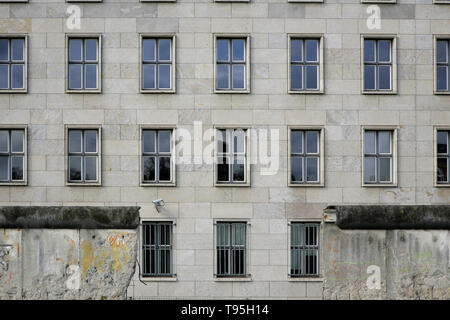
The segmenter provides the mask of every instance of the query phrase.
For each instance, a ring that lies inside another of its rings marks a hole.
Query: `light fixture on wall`
[[[151,201],[153,202],[158,213],[160,212],[160,207],[162,207],[166,204],[165,203],[163,199],[159,199]]]

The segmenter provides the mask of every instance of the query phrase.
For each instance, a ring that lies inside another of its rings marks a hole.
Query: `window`
[[[169,38],[163,37],[160,38],[142,37],[142,47],[141,60],[142,64],[141,71],[141,92],[175,92],[175,71],[174,67],[175,63],[174,44],[175,37],[173,36]]]
[[[215,50],[215,82],[216,80],[215,88],[216,92],[249,92],[249,54],[247,46],[249,42],[249,36],[245,37],[236,37],[230,38],[220,37],[216,37]]]
[[[435,42],[435,59],[436,63],[435,68],[435,93],[450,93],[450,87],[449,82],[450,78],[449,67],[449,51],[450,41],[447,39],[442,39],[438,38]]]
[[[143,222],[142,225],[142,272],[142,276],[147,277],[162,277],[173,276],[172,266],[173,242],[172,227],[174,223],[170,222]]]
[[[437,185],[450,185],[449,176],[449,142],[450,130],[437,130],[437,157],[436,161],[437,167],[436,165],[437,172],[436,170]]]
[[[394,144],[395,138],[394,140],[395,131],[389,130],[364,130],[363,155],[364,155],[363,164],[363,178],[364,184],[395,184],[395,179],[394,170],[396,166],[394,153],[395,149]]]
[[[142,152],[141,174],[142,184],[171,183],[174,181],[173,176],[173,162],[172,155],[173,151],[172,140],[172,129],[143,129],[142,132],[141,146]]]
[[[67,175],[69,183],[83,183],[100,184],[100,179],[101,166],[100,163],[100,129],[86,129],[72,128],[68,130],[68,170]]]
[[[26,128],[0,128],[0,184],[22,184],[26,183]]]
[[[216,136],[216,183],[219,184],[248,185],[248,170],[249,172],[247,157],[247,129],[216,129]]]
[[[288,77],[289,81],[288,87],[290,93],[323,93],[323,57],[322,36],[313,36],[310,38],[300,38],[291,34],[289,37],[289,73]]]
[[[296,277],[319,276],[319,233],[320,223],[306,223],[292,222],[290,225],[290,277]]]
[[[218,222],[217,225],[217,277],[240,277],[247,276],[246,271],[246,222]]]
[[[101,87],[100,83],[101,73],[100,63],[101,59],[100,51],[100,37],[85,37],[87,38],[70,37],[68,40],[68,68],[67,91],[72,92],[100,92]]]
[[[4,91],[9,92],[26,92],[27,85],[26,74],[27,74],[26,67],[26,54],[27,56],[26,47],[26,37],[19,37],[15,38],[0,38],[0,92]]]
[[[381,38],[377,39],[373,38],[363,37],[362,40],[363,44],[362,67],[363,93],[396,93],[396,55],[395,38]]]

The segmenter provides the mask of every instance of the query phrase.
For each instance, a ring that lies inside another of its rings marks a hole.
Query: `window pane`
[[[160,157],[159,160],[159,181],[169,181],[171,180],[170,175],[170,157]]]
[[[82,87],[82,65],[76,65],[72,64],[70,65],[69,66],[69,89],[81,89]]]
[[[245,179],[245,156],[236,156],[238,157],[234,157],[233,168],[233,181],[244,181]]]
[[[11,133],[11,151],[20,153],[24,151],[23,145],[24,139],[24,131],[22,130],[12,130]]]
[[[302,61],[302,56],[303,44],[303,40],[293,39],[291,41],[291,61],[299,62]]]
[[[218,223],[217,226],[217,245],[220,246],[225,246],[230,244],[229,237],[229,229],[230,225],[225,223]]]
[[[170,89],[171,87],[171,65],[158,65],[158,84],[160,89]]]
[[[229,181],[229,159],[226,157],[218,157],[217,160],[217,171],[218,181]]]
[[[364,89],[367,90],[374,90],[375,88],[375,66],[366,66],[368,65],[364,66]]]
[[[227,65],[217,65],[217,85],[218,89],[229,89],[229,66]]]
[[[381,62],[387,62],[391,61],[391,41],[389,40],[379,40],[378,43],[378,61]]]
[[[169,39],[159,39],[158,42],[158,59],[159,61],[163,60],[166,61],[170,61],[171,59],[171,40]]]
[[[84,135],[85,133],[85,146],[84,151],[87,152],[93,152],[93,153],[97,152],[97,130],[85,130]]]
[[[229,149],[228,144],[230,139],[229,138],[230,133],[226,130],[217,130],[217,137],[218,145],[217,147],[218,153],[225,153],[229,152]]]
[[[233,222],[231,232],[232,230],[232,245],[235,246],[244,246],[245,244],[245,225],[241,223],[234,223]]]
[[[437,181],[440,182],[447,182],[448,180],[448,162],[447,158],[438,158],[437,161]],[[1,168],[1,163],[0,166]]]
[[[376,132],[374,131],[364,131],[364,153],[367,154],[375,154],[376,152],[376,147],[375,143],[376,137]]]
[[[241,39],[235,39],[233,41],[232,39],[232,44],[233,56],[232,54],[233,61],[245,61],[245,40]]]
[[[20,89],[24,88],[23,77],[24,79],[24,65],[11,65],[12,77],[12,89]]]
[[[0,65],[0,89],[9,89],[9,65]]]
[[[88,89],[96,89],[97,87],[97,65],[95,64],[87,64],[89,65],[85,65],[85,88]]]
[[[318,61],[318,40],[305,40],[306,54],[306,61],[309,62],[314,62]]]
[[[318,158],[306,158],[306,181],[318,181]]]
[[[292,65],[291,66],[291,89],[295,90],[296,89],[302,89],[302,72],[303,68],[302,66]]]
[[[69,153],[81,152],[82,148],[81,149],[82,141],[82,131],[80,130],[69,130]]]
[[[69,42],[69,61],[82,61],[82,40],[80,39],[70,39]]]
[[[88,181],[96,181],[97,179],[97,157],[85,157],[85,180]]]
[[[98,50],[97,45],[98,47],[98,40],[96,39],[86,39],[85,42],[85,61],[97,61],[98,59]]]
[[[158,136],[158,151],[161,152],[170,152],[171,150],[171,131],[159,131]]]
[[[155,47],[156,41],[153,39],[143,39],[143,61],[155,61]]]
[[[391,159],[389,158],[379,158],[379,166],[380,182],[387,182],[391,181]]]
[[[0,61],[9,61],[9,40],[7,39],[0,39]]]
[[[318,66],[306,66],[306,88],[309,89],[317,89],[318,87]]]
[[[436,61],[439,62],[443,63],[447,62],[447,52],[448,46],[447,48],[448,42],[446,41],[436,41]]]
[[[7,130],[0,130],[0,152],[8,152],[9,150],[9,134]]]
[[[233,88],[236,89],[241,89],[245,88],[245,66],[243,65],[233,65],[232,68],[233,73],[232,77],[233,83]]]
[[[155,152],[155,131],[153,130],[144,130],[143,133],[143,152]]]
[[[378,151],[379,153],[390,154],[391,152],[391,132],[387,131],[379,131],[378,134]]]
[[[448,147],[447,143],[448,132],[442,131],[438,131],[437,134],[437,152],[443,154],[447,154]]]
[[[234,143],[234,152],[237,153],[244,153],[245,151],[245,131],[241,129],[236,129],[238,130],[234,130],[233,135]]]
[[[24,59],[24,40],[22,39],[12,39],[11,42],[11,47],[12,53],[11,51],[12,60],[17,61],[23,61]]]
[[[375,40],[364,40],[364,62],[374,62],[375,60]]]
[[[217,61],[229,61],[229,41],[224,39],[218,39],[217,42]]]
[[[155,65],[143,65],[143,89],[155,89]]]
[[[81,165],[82,157],[80,156],[70,156],[69,159],[69,180],[74,181],[81,181]]]
[[[376,158],[372,157],[365,157],[364,160],[364,181],[367,182],[376,182],[376,167],[375,169],[376,163]]]
[[[303,180],[303,158],[299,157],[291,157],[291,181],[296,182],[302,182]]]
[[[303,137],[303,131],[293,130],[291,132],[291,153],[303,153],[302,149]]]
[[[447,84],[448,79],[447,75],[447,71],[448,67],[446,66],[438,66],[437,69],[437,73],[436,78],[437,76],[437,82],[436,84],[437,90],[447,90],[448,85]]]
[[[153,157],[143,157],[143,177],[144,181],[155,181],[155,158]]]
[[[389,66],[379,66],[379,71],[378,69],[379,75],[379,89],[387,90],[391,89],[391,67]]]
[[[319,135],[317,131],[307,131],[306,134],[306,153],[318,153],[318,141]]]
[[[0,156],[0,181],[7,181],[9,176],[8,171],[8,161],[9,157],[5,156]]]
[[[12,169],[11,176],[12,180],[23,180],[23,157],[20,156],[20,157],[15,156],[11,158],[11,171]]]

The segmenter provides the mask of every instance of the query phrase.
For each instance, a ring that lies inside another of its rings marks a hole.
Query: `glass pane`
[[[85,157],[85,176],[86,174],[85,180],[88,181],[96,181],[97,179],[97,157]]]
[[[69,180],[74,181],[81,181],[81,165],[82,157],[80,156],[70,156],[69,159]]]
[[[233,134],[234,152],[237,153],[245,153],[245,131],[241,129],[236,129],[238,130],[234,130]]]
[[[391,181],[391,158],[379,158],[379,168],[380,182],[387,182]]]
[[[309,89],[317,89],[318,87],[318,66],[306,66],[306,88]]]
[[[291,153],[303,153],[302,149],[303,139],[303,131],[293,130],[291,132]]]
[[[11,65],[12,77],[12,89],[20,89],[24,88],[24,65]]]
[[[158,136],[158,151],[161,152],[170,152],[171,150],[171,131],[159,131]]]
[[[376,143],[375,145],[376,137],[376,132],[374,131],[364,131],[364,153],[367,154],[375,154],[376,152]]]
[[[378,72],[379,80],[379,89],[387,90],[391,89],[391,67],[389,66],[379,66]]]
[[[9,134],[7,130],[0,130],[0,152],[8,152],[9,150]]]
[[[23,61],[24,59],[24,40],[22,39],[12,39],[11,42],[11,51],[12,60],[17,61]]]
[[[217,88],[220,89],[229,89],[229,65],[217,65]]]
[[[233,84],[233,89],[241,89],[245,88],[245,66],[243,65],[233,65],[232,68],[232,72],[233,72],[232,76]]]
[[[446,41],[436,41],[436,61],[439,62],[443,63],[447,62],[447,56],[448,42]]]
[[[437,69],[437,82],[436,84],[437,90],[447,90],[448,86],[447,81],[448,83],[448,78],[447,73],[448,67],[446,66],[438,66]]]
[[[233,40],[232,41],[232,51],[233,49],[232,57],[233,61],[245,61],[245,40],[243,39],[235,39]]]
[[[229,152],[229,148],[228,147],[230,132],[226,130],[217,130],[218,152],[219,153],[225,153]]]
[[[302,182],[303,180],[303,158],[299,157],[292,157],[291,160],[291,181],[294,182]]]
[[[11,133],[11,151],[20,153],[24,151],[23,145],[24,141],[24,131],[22,130],[12,130]]]
[[[379,131],[378,134],[378,151],[379,153],[390,154],[391,152],[391,132],[387,131]]]
[[[97,61],[98,59],[98,40],[96,39],[86,39],[85,42],[85,61]]]
[[[155,181],[155,158],[153,157],[143,157],[143,177],[144,181]]]
[[[368,65],[364,66],[364,89],[367,90],[374,90],[375,88],[375,66],[366,66]]]
[[[69,153],[81,152],[82,148],[81,146],[82,144],[82,131],[80,130],[69,130]]]
[[[155,49],[156,43],[155,39],[143,39],[143,61],[155,61]]]
[[[241,181],[241,182],[245,180],[245,156],[236,156],[238,157],[234,157],[233,168],[233,181]]]
[[[306,161],[306,181],[318,181],[318,163],[319,159],[317,158],[307,158]]]
[[[218,39],[217,42],[217,61],[229,61],[229,41],[225,39]]]
[[[391,61],[391,41],[389,40],[379,40],[378,43],[378,61],[381,62],[387,62]]]
[[[70,39],[69,42],[69,61],[82,61],[82,40],[80,39]]]
[[[245,225],[242,223],[233,223],[232,226],[232,245],[237,246],[244,246],[245,244]]]
[[[9,180],[8,167],[8,162],[9,157],[5,156],[0,156],[0,181],[5,181]]]
[[[303,68],[302,66],[292,65],[291,66],[291,89],[295,90],[297,89],[301,89],[303,88],[302,83],[302,72]]]
[[[158,84],[160,89],[170,89],[171,87],[171,65],[158,65]]]
[[[306,153],[318,153],[318,143],[319,133],[316,131],[307,131],[306,134]]]
[[[448,143],[447,139],[448,135],[448,132],[442,131],[438,131],[437,134],[437,152],[443,154],[447,154],[448,150]]]
[[[0,61],[9,61],[9,40],[7,39],[0,39]]]
[[[375,60],[375,40],[364,40],[364,62],[374,62]]]
[[[155,131],[153,130],[144,130],[143,133],[143,152],[155,152]]]
[[[156,74],[155,69],[156,71],[155,65],[150,65],[147,64],[143,65],[143,89],[155,89],[155,80]]]
[[[171,40],[169,39],[159,39],[158,42],[158,60],[161,61],[161,60],[166,61],[170,61],[171,59]]]
[[[0,65],[0,89],[9,89],[9,65]]]
[[[293,39],[291,41],[291,53],[290,51],[291,57],[291,61],[299,62],[302,61],[302,56],[303,44],[303,40]]]
[[[446,158],[438,158],[437,161],[437,181],[440,182],[447,182],[448,180],[448,159]],[[0,166],[1,168],[1,163]]]
[[[318,40],[305,40],[306,56],[306,61],[309,62],[314,62],[318,61]]]
[[[171,180],[170,165],[170,157],[160,157],[159,160],[159,181],[169,181]]]
[[[218,157],[217,160],[217,176],[218,181],[224,182],[225,181],[229,181],[229,159],[225,157]]]
[[[69,67],[69,89],[81,89],[82,87],[82,65],[78,65],[70,64]]]
[[[85,141],[85,145],[84,152],[91,152],[96,153],[97,151],[97,130],[86,130],[84,131]]]
[[[228,224],[222,223],[218,223],[217,226],[217,236],[218,234],[217,240],[217,244],[220,246],[225,246],[230,244],[229,237],[229,229],[230,225]]]
[[[95,64],[87,64],[89,65],[85,65],[85,85],[86,89],[96,89],[97,87],[97,65]]]
[[[376,182],[376,167],[375,169],[376,163],[376,158],[372,157],[365,157],[364,160],[364,181],[367,182]]]

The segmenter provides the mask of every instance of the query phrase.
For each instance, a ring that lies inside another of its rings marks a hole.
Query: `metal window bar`
[[[0,60],[0,66],[4,66],[4,65],[8,66],[8,87],[6,88],[1,88],[0,90],[20,90],[24,88],[25,76],[25,39],[23,38],[12,38],[2,39],[0,38],[2,40],[8,40],[8,59],[7,61],[3,60],[4,61]],[[13,77],[12,66],[15,65],[22,65],[22,87],[20,88],[14,88],[12,87],[13,81]],[[21,40],[23,41],[23,45],[22,58],[24,59],[18,60],[13,60],[12,53],[12,41],[14,41],[15,40]]]
[[[7,131],[8,135],[8,140],[7,138],[8,146],[8,151],[0,151],[0,158],[7,158],[7,179],[3,180],[0,180],[0,182],[7,182],[24,181],[24,172],[22,172],[22,179],[13,179],[13,172],[12,157],[18,157],[22,158],[22,170],[24,170],[25,164],[24,162],[25,158],[25,130],[21,129],[8,129],[0,131]],[[22,152],[13,151],[12,144],[12,131],[21,131],[23,134],[22,148]]]
[[[155,61],[145,61],[143,55],[141,59],[142,61],[142,90],[172,90],[172,67],[173,69],[172,63],[173,59],[172,54],[172,39],[168,38],[143,38],[142,41],[147,40],[155,40]],[[143,83],[144,73],[144,65],[154,65],[155,69],[155,88],[145,88]],[[160,88],[159,77],[159,65],[161,64],[166,65],[170,65],[170,88]],[[159,44],[160,40],[170,40],[170,60],[159,60]]]
[[[292,277],[319,276],[319,229],[320,225],[317,223],[291,223],[291,261],[290,276]]]
[[[375,158],[375,181],[366,181],[364,178],[364,183],[369,184],[373,184],[392,183],[393,171],[393,135],[392,131],[386,131],[390,133],[390,153],[379,153],[379,144],[378,146],[379,134],[381,132],[387,132],[382,130],[375,131],[371,130],[365,132],[375,132],[375,153],[371,154],[364,151],[364,158]],[[380,181],[380,158],[390,158],[390,181]]]
[[[225,132],[225,142],[227,146],[227,150],[225,151],[217,149],[217,153],[216,157],[217,161],[216,166],[216,174],[218,171],[218,164],[222,164],[225,157],[227,159],[228,167],[228,180],[224,181],[224,180],[216,181],[219,183],[230,183],[239,184],[246,183],[247,179],[247,129],[219,129],[218,131],[221,137]],[[234,158],[242,158],[244,163],[243,162],[244,170],[244,181],[235,180],[233,176],[234,168]],[[242,130],[244,133],[244,152],[235,152],[235,145],[234,140],[235,134],[238,130]],[[219,139],[216,143],[216,147],[219,141]]]
[[[320,70],[320,39],[313,38],[309,39],[304,39],[292,38],[291,41],[293,40],[302,41],[302,61],[290,61],[291,66],[302,66],[302,88],[295,89],[290,86],[290,90],[295,91],[306,91],[304,90],[313,91],[319,91],[319,86],[320,78],[319,80]],[[317,40],[318,42],[317,62],[306,61],[306,40]],[[318,71],[317,80],[317,88],[306,88],[306,66],[317,66],[317,73]]]
[[[393,63],[392,40],[386,39],[366,39],[375,41],[375,61],[371,62],[365,61],[364,59],[364,66],[368,65],[369,66],[375,66],[375,88],[373,89],[368,89],[364,88],[365,91],[392,91],[392,87],[393,79],[392,75],[393,71],[393,66],[392,68]],[[380,89],[379,86],[379,67],[382,66],[390,66],[390,88],[388,89]],[[379,41],[385,41],[387,40],[391,41],[390,42],[390,61],[388,62],[380,62],[379,59],[379,53],[378,49],[379,45]]]
[[[238,222],[227,223],[223,222],[217,224],[217,277],[238,277],[246,275],[246,223]]]
[[[69,182],[94,182],[98,181],[99,177],[99,171],[100,171],[98,159],[99,141],[99,135],[98,130],[94,129],[70,129],[69,132],[74,131],[81,131],[81,152],[70,152],[70,139],[68,138],[68,179]],[[81,157],[81,180],[70,180],[70,156],[77,156]],[[86,167],[85,165],[87,157],[96,157],[96,167],[97,171],[96,174],[97,180],[86,180]],[[96,152],[85,152],[85,131],[96,131]]]
[[[246,90],[246,72],[247,74],[246,65],[246,59],[247,43],[246,38],[233,38],[229,39],[219,38],[216,40],[227,40],[228,44],[229,60],[227,61],[219,61],[216,58],[216,69],[218,65],[229,65],[228,72],[228,88],[219,88],[216,82],[216,90],[234,90],[239,91]],[[233,77],[232,66],[234,65],[240,65],[244,66],[244,88],[233,88]],[[232,40],[238,40],[236,39],[243,40],[245,44],[244,49],[244,60],[233,60],[233,53]]]
[[[299,184],[312,183],[320,183],[320,131],[316,130],[293,130],[290,132],[302,132],[302,153],[296,153],[291,151],[291,158],[302,158],[302,181],[293,181],[291,176],[291,183]],[[317,168],[317,181],[307,181],[307,171],[306,162],[308,158],[312,158],[317,159],[318,163]],[[306,134],[309,132],[317,132],[318,136],[317,141],[317,153],[311,153],[307,152],[306,147]]]
[[[447,78],[446,81],[446,88],[445,90],[443,89],[437,90],[439,91],[450,91],[450,78],[449,69],[450,49],[450,40],[438,39],[438,41],[442,41],[446,43],[446,62],[438,62],[437,59],[437,55],[435,58],[436,64],[436,68],[441,67],[445,67],[446,69]]]
[[[154,277],[163,276],[173,276],[172,267],[173,241],[172,228],[172,222],[147,222],[142,225],[143,234],[142,232],[142,249],[143,267],[142,276],[152,276]]]
[[[97,38],[72,38],[72,36],[69,40],[69,47],[70,45],[70,40],[82,40],[82,57],[81,61],[73,61],[68,58],[68,65],[69,63],[68,69],[70,69],[70,65],[82,65],[81,72],[81,88],[68,88],[71,90],[97,90],[99,86],[99,54],[100,50],[99,46],[99,42]],[[86,74],[85,76],[86,65],[96,65],[97,67],[96,88],[86,88]],[[86,60],[86,46],[85,44],[86,40],[95,40],[97,43],[97,57],[96,61]],[[69,51],[70,53],[70,46]]]
[[[450,182],[450,170],[449,166],[450,162],[450,149],[449,151],[450,145],[449,146],[450,140],[450,131],[443,131],[439,130],[438,133],[442,133],[445,134],[446,140],[446,153],[439,152],[439,149],[437,152],[437,160],[436,158],[437,164],[437,183],[440,184],[449,184]],[[446,162],[447,173],[446,171],[446,179],[444,180],[445,176],[441,177],[443,175],[439,173],[439,168],[438,166],[439,160],[444,160],[444,162]]]
[[[144,169],[144,157],[154,157],[155,161],[154,164],[155,176],[155,180],[145,180],[144,175],[144,170],[142,169],[142,183],[156,183],[160,182],[160,174],[159,169],[160,161],[160,157],[169,158],[170,168],[170,180],[161,180],[165,183],[172,181],[172,131],[167,129],[155,130],[146,129],[142,131],[153,131],[155,134],[155,152],[144,152],[144,139],[142,139],[142,158],[141,162]],[[161,152],[159,149],[159,135],[161,131],[170,132],[170,152]]]

